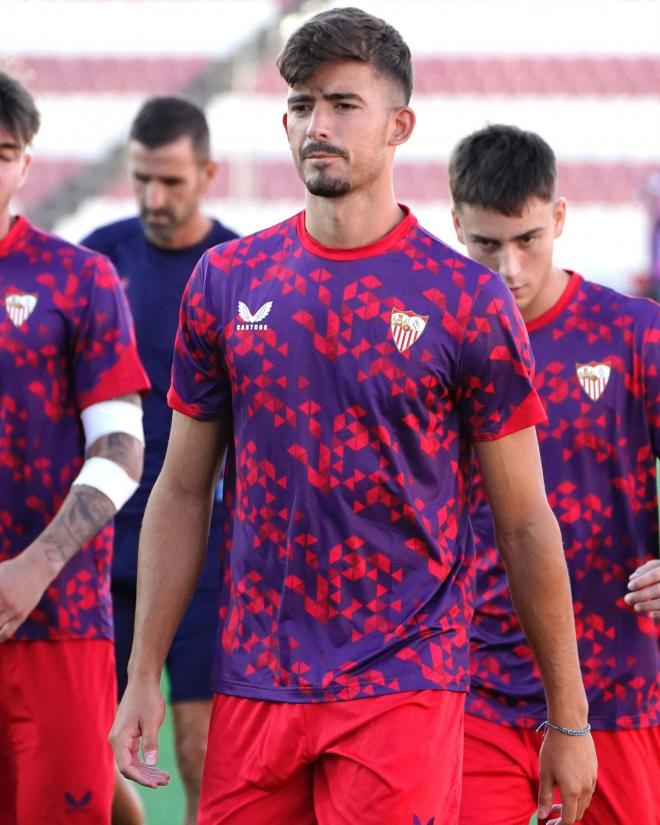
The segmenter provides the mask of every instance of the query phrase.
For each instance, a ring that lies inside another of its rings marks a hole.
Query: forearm
[[[155,485],[146,508],[140,538],[138,557],[137,599],[134,638],[128,669],[130,678],[137,676],[158,680],[174,634],[186,608],[200,575],[205,559],[212,502],[211,496],[200,497],[169,485],[162,474]]]
[[[49,582],[55,578],[64,566],[108,521],[115,513],[115,506],[104,494],[92,487],[84,485],[77,485],[72,487],[56,515],[44,530],[24,552],[25,557],[43,572],[45,580]]]
[[[582,727],[586,722],[588,707],[579,665],[570,584],[558,525],[549,507],[539,507],[537,512],[528,518],[524,528],[510,533],[498,531],[498,544],[506,565],[512,598],[540,670],[545,690],[550,720],[568,727]]]

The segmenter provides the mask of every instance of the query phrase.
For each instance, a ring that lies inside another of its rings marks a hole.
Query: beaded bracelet
[[[590,733],[591,729],[591,725],[588,722],[583,728],[575,729],[569,728],[554,724],[546,720],[539,725],[536,729],[536,732],[543,732],[544,729],[551,728],[558,731],[563,734],[571,736],[584,736]]]

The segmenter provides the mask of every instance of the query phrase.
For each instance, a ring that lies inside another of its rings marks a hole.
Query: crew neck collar
[[[569,280],[566,285],[561,295],[554,305],[536,318],[526,323],[527,331],[531,333],[551,323],[563,312],[573,299],[583,281],[583,277],[574,271],[565,270],[569,276]]]
[[[385,236],[367,245],[346,249],[328,247],[320,243],[307,232],[305,225],[305,211],[300,212],[296,217],[296,230],[302,246],[309,252],[318,257],[339,261],[346,261],[364,259],[383,254],[388,251],[394,246],[417,224],[417,219],[406,205],[398,204],[405,214],[402,220]]]
[[[20,215],[15,217],[9,230],[5,236],[0,241],[0,256],[5,256],[9,254],[16,243],[29,226],[28,221]]]

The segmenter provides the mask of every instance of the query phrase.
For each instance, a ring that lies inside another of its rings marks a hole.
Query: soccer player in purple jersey
[[[228,446],[218,641],[213,677],[215,693],[200,805],[199,823],[402,825],[457,822],[459,800],[473,560],[467,497],[473,444],[480,456],[518,604],[541,663],[553,721],[575,729],[586,728],[587,705],[579,670],[567,574],[557,525],[545,498],[534,425],[544,417],[530,378],[532,368],[524,326],[502,279],[436,240],[393,195],[394,150],[411,136],[415,119],[409,105],[412,83],[410,52],[398,33],[384,22],[352,7],[318,14],[290,37],[277,63],[290,91],[284,125],[297,170],[306,188],[305,211],[263,232],[213,248],[199,261],[184,295],[169,397],[174,416],[165,464],[147,506],[140,547],[136,628],[128,682],[111,737],[121,771],[145,785],[162,785],[168,778],[157,766],[157,732],[164,714],[159,680],[166,650],[203,560],[211,496],[220,459]],[[549,785],[558,785],[566,805],[564,823],[574,823],[592,796],[596,767],[591,736],[569,737],[552,730],[542,752],[542,769]]]
[[[559,267],[553,261],[553,243],[563,230],[567,203],[556,195],[555,159],[551,148],[537,135],[509,126],[494,125],[465,137],[456,147],[449,163],[455,230],[473,258],[502,274],[526,323],[536,364],[535,384],[549,419],[537,427],[548,499],[559,521],[571,580],[581,664],[599,762],[599,780],[591,805],[581,822],[592,825],[638,825],[660,821],[660,688],[659,613],[658,510],[655,461],[660,454],[660,307],[650,300],[628,297]],[[476,611],[471,636],[471,692],[467,700],[462,823],[468,825],[527,825],[538,792],[541,814],[548,812],[553,791],[546,777],[539,777],[535,757],[540,740],[535,728],[547,718],[559,722],[546,704],[537,666],[510,599],[504,565],[497,550],[493,520],[481,485],[473,493],[472,517],[477,553]]]
[[[108,256],[123,280],[133,315],[139,352],[153,388],[144,403],[145,463],[140,489],[115,520],[115,543],[112,572],[112,586],[118,690],[119,699],[125,690],[135,611],[138,536],[147,498],[163,464],[172,414],[167,404],[174,340],[182,294],[195,263],[208,248],[236,237],[235,233],[205,214],[202,200],[214,178],[216,166],[211,157],[210,132],[202,109],[181,97],[161,96],[144,101],[132,124],[128,149],[129,170],[140,215],[99,228],[83,239],[82,244]],[[208,554],[199,583],[174,637],[166,662],[169,681],[177,763],[186,792],[185,825],[195,825],[211,709],[211,671],[215,642],[216,607],[220,582],[218,549],[222,503],[216,500],[212,512]],[[131,808],[130,784],[119,778],[113,806],[113,825],[138,822],[142,819]]]
[[[33,98],[14,78],[0,72],[0,768],[0,821],[5,825],[109,823],[114,777],[112,753],[106,742],[116,704],[110,590],[113,515],[137,488],[142,468],[143,442],[140,395],[150,385],[137,355],[130,314],[117,275],[107,259],[31,226],[24,217],[10,215],[10,201],[25,179],[30,163],[29,145],[40,124]]]

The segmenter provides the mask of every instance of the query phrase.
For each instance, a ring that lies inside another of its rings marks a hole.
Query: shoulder
[[[257,261],[266,260],[269,256],[281,251],[293,251],[299,247],[299,242],[295,225],[296,215],[267,228],[239,238],[232,234],[230,239],[209,248],[199,261],[201,265],[210,270],[220,270],[226,274],[238,274],[246,268],[251,269]]]
[[[81,241],[81,245],[109,255],[119,246],[136,237],[140,237],[143,233],[138,217],[132,217],[99,227],[88,235]]]
[[[593,316],[601,316],[602,323],[618,325],[622,327],[637,326],[644,328],[658,324],[660,317],[660,304],[648,298],[637,296],[632,296],[609,287],[585,279],[581,286],[581,297],[584,304]]]
[[[473,297],[484,291],[488,294],[509,296],[509,291],[499,275],[455,249],[422,226],[417,224],[409,235],[409,239],[415,248],[439,264],[441,269],[450,273],[452,277],[452,283],[457,287],[467,292]]]
[[[226,226],[217,219],[213,219],[212,226],[211,237],[210,235],[212,245],[217,245],[238,238],[238,234]]]

